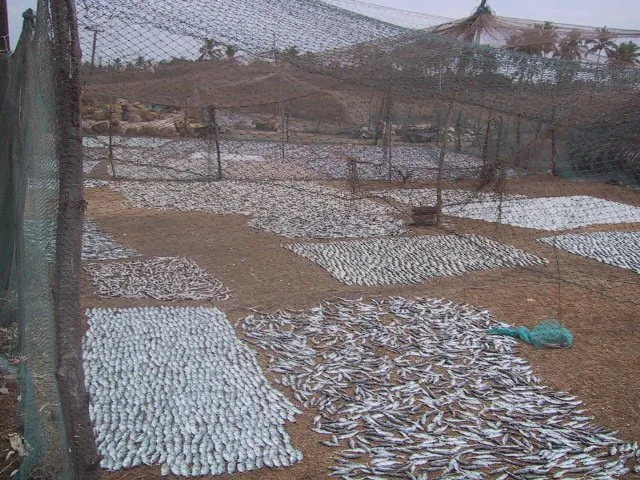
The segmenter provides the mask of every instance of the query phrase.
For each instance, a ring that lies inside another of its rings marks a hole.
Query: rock
[[[397,129],[396,133],[400,137],[402,142],[417,143],[422,143],[433,142],[437,140],[438,134],[437,129],[432,128],[419,125],[406,125]]]
[[[139,115],[135,113],[131,113],[129,122],[142,122],[142,117]]]
[[[109,119],[109,114],[107,111],[103,110],[95,110],[91,115],[91,119],[97,121],[104,121]]]
[[[158,115],[157,113],[147,109],[145,109],[140,111],[140,115],[143,121],[154,121],[158,119]]]
[[[94,133],[101,134],[105,134],[109,132],[110,126],[110,122],[108,121],[99,121],[92,125],[91,129]]]
[[[266,117],[268,118],[254,119],[254,123],[256,130],[265,131],[278,131],[278,121],[274,118]]]
[[[187,125],[183,117],[176,117],[178,118],[174,118],[174,127],[176,132],[181,135],[186,135],[187,133]]]

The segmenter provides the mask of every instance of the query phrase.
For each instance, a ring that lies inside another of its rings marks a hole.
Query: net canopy
[[[600,155],[593,161],[593,147],[580,148],[579,134],[604,115],[617,116],[638,96],[639,70],[633,66],[639,55],[618,54],[618,42],[637,36],[636,31],[559,25],[498,17],[484,1],[471,17],[422,29],[408,28],[403,12],[354,1],[289,1],[240,3],[223,0],[212,2],[146,2],[93,0],[78,2],[81,41],[85,62],[83,67],[85,99],[120,118],[123,102],[146,104],[146,108],[184,109],[184,123],[194,114],[204,126],[206,108],[231,109],[242,115],[272,114],[283,130],[288,118],[320,123],[334,119],[334,129],[355,135],[363,129],[374,129],[376,122],[441,125],[447,105],[454,102],[459,127],[473,133],[476,145],[468,153],[482,154],[486,165],[489,150],[504,164],[532,165],[531,152],[547,157],[536,161],[555,173],[621,176],[617,172],[624,164],[622,177],[633,180],[635,163],[631,140],[626,134],[623,150]],[[105,133],[109,127],[100,124],[92,131]],[[626,128],[614,121],[604,129]],[[220,125],[220,132],[232,130],[233,125]],[[176,130],[188,128],[176,123]],[[94,117],[105,121],[105,114]],[[433,16],[434,23],[444,19]],[[484,134],[478,129],[484,123]]]

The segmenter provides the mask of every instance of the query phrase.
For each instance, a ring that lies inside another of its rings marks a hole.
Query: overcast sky
[[[640,30],[640,0],[490,0],[490,4],[498,15],[538,20],[546,20],[562,23],[595,26],[607,26],[615,28],[626,28]],[[424,13],[454,18],[461,18],[470,14],[479,3],[479,0],[375,0],[371,3]],[[21,28],[22,22],[21,13],[28,8],[35,8],[36,0],[8,0],[8,8],[10,17],[11,45],[15,47]]]
[[[566,23],[591,26],[602,26],[606,25],[613,28],[624,28],[640,30],[640,0],[634,0],[489,0],[489,4],[498,15],[504,16],[538,20],[547,20],[559,23]],[[480,2],[476,0],[367,0],[371,3],[413,11],[455,18],[462,18],[471,14]]]

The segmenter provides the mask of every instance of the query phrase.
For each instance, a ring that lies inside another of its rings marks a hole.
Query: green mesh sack
[[[504,335],[519,339],[538,348],[570,348],[573,344],[573,335],[570,330],[564,327],[556,320],[549,320],[540,323],[530,331],[527,327],[509,328],[498,327],[489,329],[487,333],[490,335]]]

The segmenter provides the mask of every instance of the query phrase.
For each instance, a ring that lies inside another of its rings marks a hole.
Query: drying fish
[[[223,214],[241,214],[253,216],[249,223],[253,227],[291,237],[327,238],[344,237],[363,237],[399,234],[405,231],[404,222],[394,216],[395,211],[390,207],[368,199],[350,198],[349,194],[341,190],[308,182],[251,182],[223,181],[210,183],[158,182],[119,182],[113,186],[126,197],[128,204],[136,208],[152,208],[185,211],[199,211]]]
[[[580,401],[567,393],[556,392],[540,384],[527,361],[517,356],[515,340],[485,334],[490,327],[504,326],[492,319],[488,312],[440,300],[392,298],[367,302],[347,300],[324,304],[309,311],[251,315],[237,322],[250,342],[269,356],[271,372],[279,379],[285,379],[307,408],[317,408],[313,430],[327,436],[326,444],[338,447],[330,474],[338,478],[427,478],[458,479],[521,478],[567,478],[612,479],[638,467],[638,445],[621,441],[614,432],[598,426],[582,411]]]
[[[487,238],[475,235],[441,235],[437,236],[404,237],[381,239],[355,240],[327,243],[284,244],[284,247],[322,266],[336,279],[348,285],[364,285],[405,284],[420,283],[433,277],[458,275],[473,271],[499,268],[528,267],[547,264],[546,260],[511,246],[498,243]]]
[[[572,234],[543,238],[538,241],[563,249],[574,254],[594,259],[606,264],[635,271],[640,274],[640,232],[610,231],[576,234]]]
[[[221,282],[191,260],[185,258],[160,257],[132,262],[102,263],[90,263],[83,268],[90,273],[97,295],[104,297],[149,298],[160,300],[225,300],[229,298],[229,291],[223,286]]]
[[[567,197],[533,198],[506,200],[502,201],[496,200],[448,206],[443,210],[446,215],[501,223],[526,228],[555,231],[566,230],[588,226],[605,224],[640,223],[640,208],[634,206],[588,196],[571,196]]]
[[[254,352],[240,341],[223,313],[213,308],[164,308],[94,309],[88,311],[89,328],[83,343],[83,358],[86,388],[90,398],[90,413],[103,468],[114,470],[141,465],[162,464],[162,473],[189,476],[240,472],[268,466],[286,467],[302,460],[302,453],[293,447],[284,426],[300,413],[283,394],[271,387],[261,370]]]
[[[365,180],[386,180],[390,174],[384,147],[347,144],[288,144],[283,147],[280,142],[221,140],[220,146],[223,177],[227,179],[248,180],[316,180],[347,179],[350,174],[345,156],[358,158],[358,177]],[[116,173],[120,179],[155,180],[200,180],[217,175],[217,152],[209,139],[184,139],[169,141],[165,140],[161,143],[146,141],[142,138],[125,138],[115,137],[113,151]],[[422,146],[397,145],[392,148],[392,179],[399,180],[405,175],[417,180],[434,180],[437,175],[439,149]],[[449,152],[446,157],[443,175],[445,179],[477,178],[483,163],[478,157],[456,152]],[[86,161],[88,172],[101,159],[106,158],[105,151],[108,142],[103,138],[86,139],[85,154],[93,163],[90,169]]]
[[[83,228],[83,245],[82,258],[86,260],[112,260],[128,258],[138,256],[136,251],[124,246],[118,244],[94,222],[90,220],[85,220]]]

